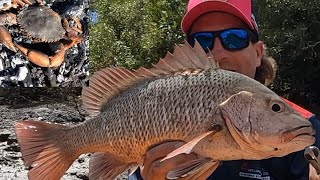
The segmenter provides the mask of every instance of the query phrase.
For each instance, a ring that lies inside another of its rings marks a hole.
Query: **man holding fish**
[[[27,120],[16,123],[16,133],[25,165],[30,169],[28,176],[30,180],[59,180],[70,166],[81,154],[92,153],[89,170],[89,179],[113,179],[129,168],[133,172],[139,166],[142,170],[142,178],[147,179],[207,179],[240,179],[244,178],[267,179],[308,179],[309,167],[301,152],[295,153],[315,143],[314,132],[310,120],[316,130],[319,127],[315,118],[306,121],[312,114],[304,110],[299,112],[265,86],[272,82],[275,73],[273,60],[265,55],[263,43],[259,41],[257,25],[251,15],[251,0],[208,1],[190,0],[188,10],[182,22],[182,29],[187,35],[187,43],[175,47],[173,54],[169,53],[150,69],[142,68],[132,71],[120,67],[106,68],[95,73],[90,79],[90,86],[83,88],[82,97],[84,109],[95,117],[75,126],[70,126]]]
[[[253,78],[266,85],[270,84],[273,80],[275,76],[275,64],[274,60],[267,56],[263,42],[259,41],[259,33],[257,24],[251,10],[251,0],[190,0],[188,6],[187,11],[182,21],[181,26],[182,30],[186,35],[188,41],[192,46],[196,39],[201,45],[206,52],[211,52],[221,68],[226,70],[238,72]],[[203,174],[200,179],[208,177],[209,180],[238,179],[309,179],[309,168],[308,163],[303,156],[302,150],[284,157],[261,160],[239,160],[222,162],[218,167],[214,166]],[[160,179],[166,176],[169,171],[177,166],[186,162],[196,157],[196,154],[182,155],[164,161],[160,163],[160,159],[164,157],[170,152],[183,144],[182,142],[169,142],[160,145],[148,151],[144,163],[144,168],[141,174],[144,179]],[[303,114],[306,119],[309,119],[317,133],[315,137],[319,138],[320,125],[318,119],[311,113],[287,101],[290,104],[294,106],[296,110]],[[320,179],[315,172],[312,166],[310,166],[310,175],[311,179]],[[320,143],[317,139],[316,146],[319,147]]]

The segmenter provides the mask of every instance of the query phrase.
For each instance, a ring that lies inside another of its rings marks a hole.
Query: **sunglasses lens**
[[[200,32],[201,33],[197,33],[194,35],[194,39],[196,39],[204,50],[206,52],[210,51],[207,49],[210,49],[211,51],[213,44],[213,39],[214,37],[212,33]]]
[[[248,47],[250,39],[248,31],[244,29],[226,29],[228,30],[213,32],[199,32],[192,35],[188,38],[189,43],[193,46],[194,46],[195,40],[197,40],[204,50],[206,52],[207,52],[213,48],[214,39],[216,34],[218,35],[222,44],[225,49],[231,51],[235,51],[243,49],[247,47]]]
[[[248,47],[249,43],[249,39],[248,32],[244,30],[238,29],[232,29],[228,30],[221,32],[221,39],[222,43],[226,49],[231,50],[239,50]]]

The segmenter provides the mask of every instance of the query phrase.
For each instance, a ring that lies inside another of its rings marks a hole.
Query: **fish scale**
[[[184,76],[180,75],[163,79],[157,79],[153,81],[143,82],[139,85],[118,96],[107,103],[98,118],[87,122],[78,128],[88,127],[86,130],[73,128],[75,132],[99,132],[100,134],[93,134],[92,137],[104,137],[100,139],[84,138],[75,133],[74,142],[80,147],[93,144],[102,144],[103,147],[107,147],[104,151],[108,151],[111,148],[119,156],[123,158],[128,158],[129,163],[133,159],[136,161],[140,161],[147,149],[154,144],[157,144],[164,141],[175,140],[181,140],[188,141],[197,135],[211,127],[212,122],[212,114],[215,114],[218,103],[212,102],[222,102],[224,92],[216,93],[220,90],[216,88],[216,82],[208,80],[212,76],[221,76],[218,71],[209,72],[205,71],[188,78],[184,78]],[[128,147],[130,143],[130,148],[137,152],[136,156],[126,157],[127,152],[122,155],[118,152],[124,152]],[[200,103],[205,101],[201,101],[200,95],[205,99],[214,98],[206,103]],[[125,141],[128,135],[131,137],[129,142]],[[130,117],[130,112],[134,112],[134,118]],[[174,112],[178,106],[179,112]],[[170,118],[173,113],[176,118]],[[199,110],[207,110],[206,113],[202,112]],[[147,136],[148,141],[142,138]],[[111,141],[113,145],[108,148]],[[129,108],[128,104],[134,104]],[[195,135],[195,129],[199,130]],[[100,120],[105,118],[105,122]],[[74,149],[79,149],[75,145]],[[148,118],[147,115],[154,118]],[[175,85],[173,89],[171,85]],[[150,131],[143,131],[146,129]],[[189,134],[184,132],[191,132]],[[142,103],[138,102],[145,101]],[[86,139],[86,141],[81,140]]]
[[[89,87],[84,87],[82,93],[83,107],[94,117],[76,126],[65,126],[34,121],[24,121],[16,123],[16,134],[26,166],[33,166],[28,175],[31,180],[46,179],[60,179],[76,158],[83,153],[95,152],[90,159],[89,174],[89,179],[113,179],[128,168],[134,170],[135,166],[141,166],[148,150],[153,147],[168,141],[182,141],[186,143],[166,156],[162,161],[186,153],[195,152],[199,158],[190,161],[170,171],[167,175],[172,179],[188,176],[210,166],[217,166],[219,161],[247,159],[256,160],[284,156],[290,153],[301,150],[314,143],[313,130],[310,122],[306,120],[288,105],[278,96],[262,84],[248,77],[241,74],[220,69],[210,54],[205,54],[198,43],[193,47],[186,43],[182,47],[177,45],[173,54],[169,54],[150,69],[140,68],[132,72],[123,68],[106,68],[96,73],[91,77]],[[273,105],[279,106],[278,111],[273,109]]]

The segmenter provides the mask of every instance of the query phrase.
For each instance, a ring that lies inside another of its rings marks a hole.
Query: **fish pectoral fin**
[[[128,164],[120,160],[120,158],[116,157],[113,155],[109,153],[102,152],[98,152],[93,154],[90,159],[89,166],[89,179],[93,179],[93,180],[97,179],[112,180],[129,168],[133,168],[133,171],[136,164],[130,163],[132,164]]]
[[[200,176],[210,168],[214,166],[216,166],[217,167],[219,163],[209,158],[200,158],[198,159],[192,160],[187,162],[180,165],[176,168],[168,172],[166,178],[169,179],[192,179],[196,179]]]
[[[214,131],[210,131],[205,133],[204,133],[195,138],[189,142],[185,144],[179,148],[175,150],[170,153],[164,158],[161,160],[159,161],[162,162],[163,162],[163,161],[184,153],[189,155],[192,150],[196,145],[196,144],[209,135],[213,133],[217,133]]]
[[[130,168],[129,169],[129,176],[130,176],[135,173],[135,172],[137,169],[142,167],[142,164],[141,166],[137,165],[135,166],[134,166]]]
[[[198,172],[193,174],[189,176],[188,176],[184,179],[179,179],[182,180],[205,180],[216,170],[220,163],[219,161],[211,161],[207,163],[202,166],[200,170],[196,171]]]

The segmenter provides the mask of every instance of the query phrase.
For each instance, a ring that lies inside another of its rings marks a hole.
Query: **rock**
[[[11,0],[1,0],[0,3],[0,8],[5,8],[5,6],[8,6],[6,5],[11,4]]]
[[[10,136],[10,133],[9,132],[5,133],[6,132],[0,132],[0,142],[6,142],[7,141],[9,136]]]

